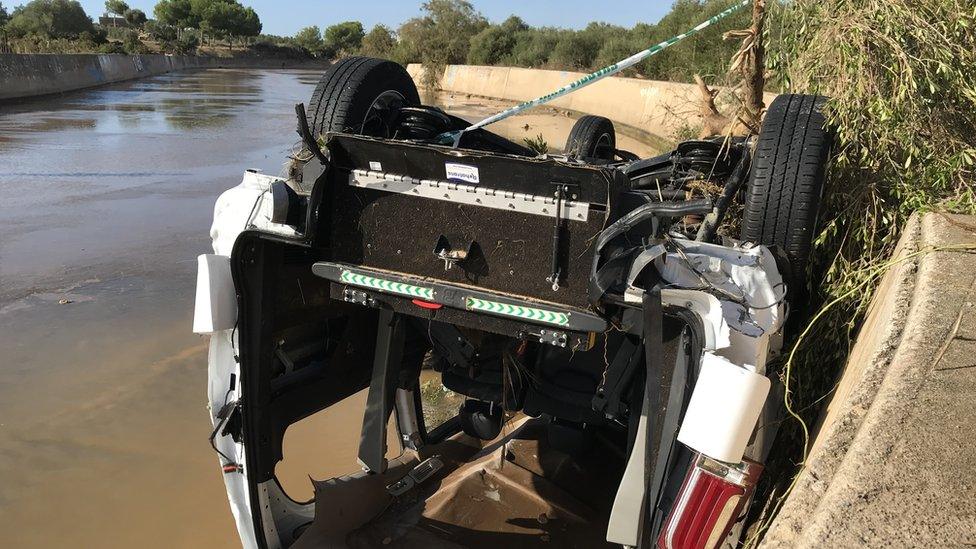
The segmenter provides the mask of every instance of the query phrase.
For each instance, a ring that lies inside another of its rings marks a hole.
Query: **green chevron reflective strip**
[[[565,313],[484,300],[472,297],[467,297],[465,305],[467,310],[474,310],[487,312],[557,325],[564,326],[569,323],[569,315]]]
[[[339,278],[344,282],[352,285],[371,288],[382,291],[405,295],[411,297],[432,300],[434,299],[434,289],[412,285],[359,274],[343,269]]]

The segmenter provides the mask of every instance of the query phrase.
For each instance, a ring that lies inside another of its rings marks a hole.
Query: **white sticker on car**
[[[476,184],[480,182],[479,171],[477,167],[467,165],[451,163],[445,163],[446,172],[446,176],[449,181],[459,181]]]

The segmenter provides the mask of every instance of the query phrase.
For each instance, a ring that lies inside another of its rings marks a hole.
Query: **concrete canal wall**
[[[248,58],[228,58],[158,55],[80,54],[0,54],[0,101],[60,93],[185,69],[243,67],[278,68],[297,65],[301,62],[284,59]]]
[[[614,121],[663,137],[669,137],[689,126],[696,127],[700,124],[699,107],[699,93],[696,85],[631,78],[611,77],[550,102],[550,106],[607,117]],[[452,65],[446,67],[440,81],[440,86],[443,91],[521,102],[539,97],[582,77],[585,73],[506,67]],[[424,70],[420,64],[410,64],[407,70],[418,83]],[[728,91],[724,90],[718,101],[720,106]],[[766,94],[767,106],[776,94]]]
[[[765,549],[840,547],[971,547],[976,539],[976,500],[973,496],[976,472],[976,444],[973,437],[976,414],[976,260],[976,217],[930,213],[911,217],[889,268],[875,295],[867,317],[824,416],[806,464],[761,547]]]

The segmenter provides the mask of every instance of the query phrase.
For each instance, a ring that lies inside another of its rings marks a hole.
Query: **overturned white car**
[[[376,59],[351,58],[338,62],[323,77],[299,123],[307,153],[286,180],[247,172],[242,183],[219,197],[213,228],[214,254],[200,257],[195,331],[211,334],[209,389],[217,451],[241,539],[247,547],[460,547],[517,546],[580,547],[714,547],[735,542],[770,444],[776,398],[767,374],[767,361],[779,351],[789,305],[802,301],[803,275],[821,194],[828,139],[814,96],[781,96],[772,104],[758,139],[683,142],[668,154],[646,160],[616,149],[612,122],[584,116],[572,130],[564,156],[541,156],[482,129],[465,133],[450,147],[437,138],[468,123],[433,107],[421,106],[412,81],[400,65]],[[366,389],[356,473],[314,480],[314,499],[300,504],[287,496],[275,477],[287,427]],[[446,419],[432,426],[420,379],[458,396]],[[745,205],[742,219],[730,224],[726,214],[735,202]]]

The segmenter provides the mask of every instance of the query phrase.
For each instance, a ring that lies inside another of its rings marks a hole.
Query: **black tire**
[[[310,99],[307,111],[310,129],[315,137],[330,132],[342,132],[387,137],[382,127],[384,120],[371,117],[370,122],[365,125],[367,114],[375,114],[374,104],[381,97],[388,99],[392,117],[401,105],[420,105],[420,98],[415,84],[403,66],[391,61],[365,57],[347,57],[333,64],[321,78]]]
[[[790,300],[795,304],[805,301],[809,257],[815,233],[826,180],[826,169],[832,143],[832,137],[821,111],[824,100],[821,96],[785,94],[777,97],[769,107],[762,125],[753,158],[750,178],[746,193],[741,233],[742,240],[778,247],[789,261],[789,271],[784,277],[790,289]]]
[[[612,121],[604,117],[587,115],[576,121],[568,137],[565,149],[565,154],[571,157],[587,160],[613,160],[616,148],[615,130]]]

